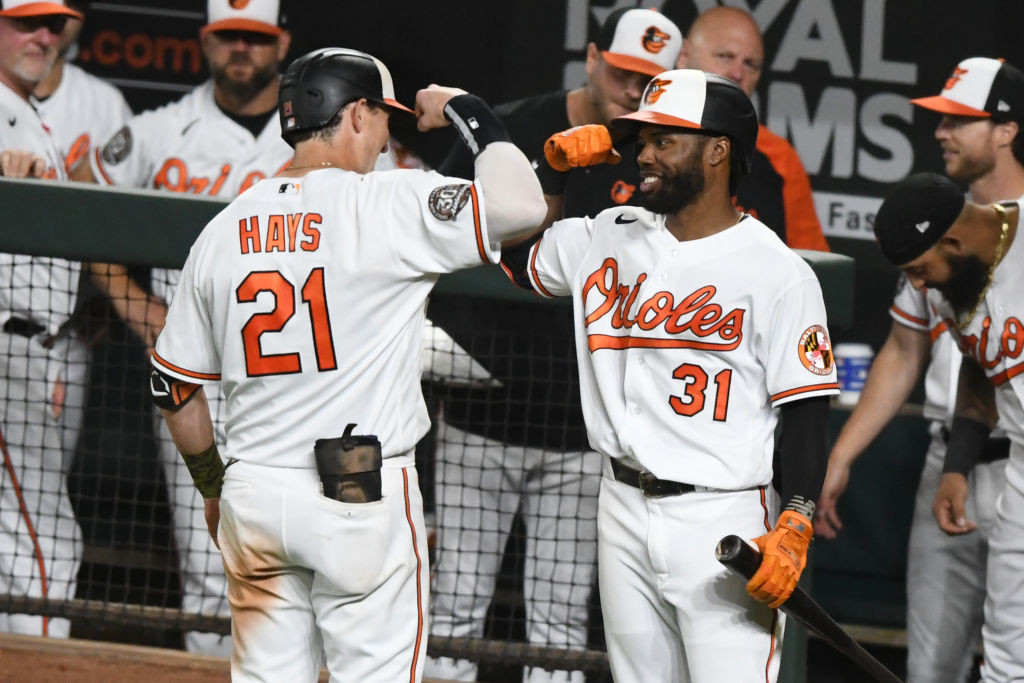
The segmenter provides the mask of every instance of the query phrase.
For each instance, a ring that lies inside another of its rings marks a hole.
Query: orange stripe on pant
[[[416,557],[416,581],[417,603],[417,632],[410,674],[410,683],[416,683],[416,673],[419,660],[420,645],[422,641],[424,621],[421,576],[422,568],[422,562],[417,542],[415,525],[412,517],[411,506],[408,490],[409,484],[407,471],[404,467],[402,470],[406,517],[409,524],[414,553]]]
[[[2,453],[5,467],[11,479],[16,496],[19,502],[19,508],[24,519],[32,542],[40,573],[42,592],[42,597],[46,598],[48,593],[47,580],[47,575],[42,551],[26,504],[23,495],[19,481],[14,469],[13,462],[9,454],[6,442],[1,431],[0,433],[0,449]],[[48,636],[49,617],[43,617],[43,636]]]

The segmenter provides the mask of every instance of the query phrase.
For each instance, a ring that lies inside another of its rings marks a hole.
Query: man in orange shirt
[[[791,248],[830,251],[815,211],[809,178],[795,150],[789,142],[760,124],[757,139],[756,152],[750,173],[740,184],[735,200],[737,206],[773,228]],[[761,32],[749,12],[734,7],[722,6],[705,11],[697,17],[686,36],[677,64],[677,68],[694,68],[723,76],[737,83],[748,96],[752,95],[762,74],[764,51]]]

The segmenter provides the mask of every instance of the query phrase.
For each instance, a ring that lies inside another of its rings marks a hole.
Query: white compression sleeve
[[[529,161],[517,147],[508,142],[491,142],[475,159],[475,174],[481,185],[484,197],[484,210],[490,239],[499,242],[527,235],[541,225],[546,216],[547,207],[539,181]]]

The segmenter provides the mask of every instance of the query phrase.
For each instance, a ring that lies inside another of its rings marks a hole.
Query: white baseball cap
[[[1001,59],[975,57],[963,60],[956,66],[939,95],[914,99],[910,101],[918,106],[945,114],[960,116],[991,118],[1007,121],[1024,121],[1024,73]]]
[[[595,43],[606,62],[618,68],[653,76],[673,68],[682,47],[682,33],[675,23],[655,9],[623,8],[609,14]]]
[[[735,146],[733,157],[738,160],[743,172],[748,172],[752,163],[758,131],[758,121],[755,109],[749,98],[740,87],[727,78],[695,69],[678,69],[660,73],[649,82],[644,91],[638,111],[615,118],[612,123],[617,126],[647,124],[690,129],[704,133],[728,136]]]
[[[284,31],[280,26],[280,0],[208,0],[208,24],[200,31],[204,33],[215,31],[243,31],[279,35]]]
[[[65,6],[63,0],[50,0],[46,1],[30,0],[0,0],[0,16],[13,17],[27,17],[51,15],[63,15],[79,19],[83,18],[81,14]]]

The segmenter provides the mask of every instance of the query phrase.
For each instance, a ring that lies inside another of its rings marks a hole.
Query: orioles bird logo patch
[[[826,375],[831,372],[834,364],[834,359],[828,334],[824,327],[820,325],[814,325],[804,331],[798,344],[798,355],[805,368],[816,375]]]
[[[670,40],[670,35],[660,30],[655,26],[652,25],[646,29],[642,39],[642,45],[645,50],[652,53],[659,53],[666,45],[666,41]]]
[[[951,89],[956,83],[960,81],[962,76],[966,74],[968,70],[957,66],[954,70],[952,74],[947,80],[944,86],[945,91]]]
[[[612,187],[610,192],[611,198],[616,204],[623,204],[630,200],[636,190],[636,186],[628,183],[620,179],[615,182]]]
[[[231,8],[238,10],[242,10],[246,8],[249,4],[251,0],[229,0],[229,4]]]
[[[657,102],[657,101],[665,91],[666,86],[671,84],[671,80],[655,78],[650,82],[644,95],[644,104],[652,104]]]

